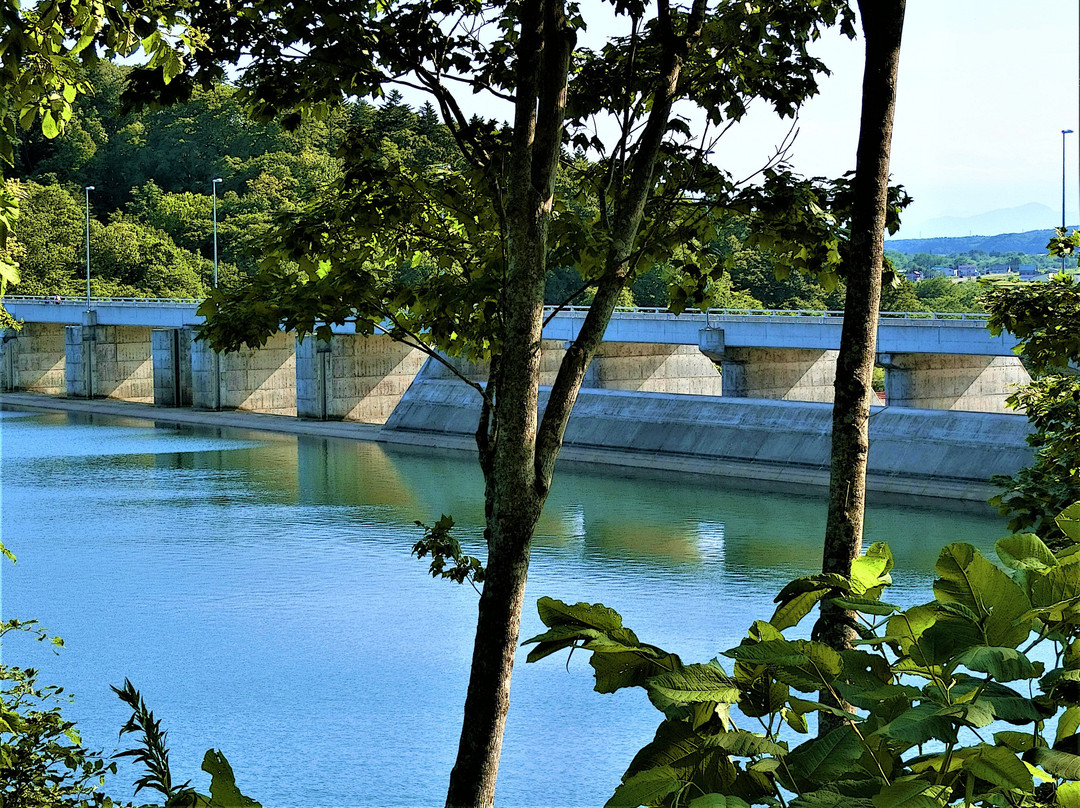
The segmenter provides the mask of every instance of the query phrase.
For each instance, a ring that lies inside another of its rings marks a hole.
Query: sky
[[[1080,5],[1076,0],[908,0],[902,48],[891,167],[894,181],[904,185],[915,200],[905,213],[899,237],[936,236],[933,220],[943,217],[963,217],[1039,202],[1057,213],[1044,227],[1060,225],[1062,193],[1062,129],[1077,132],[1066,136],[1066,207],[1070,225],[1077,223],[1080,192]],[[824,38],[816,53],[834,73],[823,82],[821,94],[806,105],[800,117],[800,131],[791,155],[795,169],[806,175],[836,176],[853,167],[858,129],[863,42],[850,42],[837,35]],[[718,150],[736,175],[761,163],[788,127],[763,108],[752,112],[751,119],[725,137]]]

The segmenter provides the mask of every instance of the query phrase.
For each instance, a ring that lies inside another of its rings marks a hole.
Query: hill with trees
[[[24,203],[11,250],[19,259],[22,278],[16,293],[78,295],[85,293],[85,186],[95,187],[90,193],[91,291],[95,296],[206,297],[213,275],[213,204],[210,181],[218,176],[217,220],[220,286],[230,288],[257,271],[263,242],[276,217],[286,217],[341,175],[342,164],[336,153],[350,133],[366,131],[385,160],[400,160],[419,169],[461,163],[457,146],[430,103],[415,111],[393,92],[378,106],[360,102],[334,109],[324,120],[306,119],[291,131],[278,120],[258,124],[246,116],[232,87],[222,84],[195,93],[190,101],[157,110],[127,110],[120,99],[130,69],[103,61],[89,69],[94,93],[80,97],[64,135],[50,141],[34,130],[24,134],[15,155],[15,172]],[[703,303],[716,308],[842,309],[845,285],[829,291],[799,272],[778,280],[775,261],[768,251],[749,247],[747,222],[732,214],[706,249],[723,262],[727,271],[709,285]],[[1020,245],[1043,254],[969,247],[969,239],[891,240],[888,256],[897,270],[966,264],[1054,265],[1043,249],[1051,231],[1035,231]],[[883,311],[979,311],[977,284],[897,280],[883,295]],[[619,301],[625,305],[668,307],[672,290],[688,281],[671,263],[658,263],[641,275]],[[577,268],[557,265],[549,273],[545,302],[560,303],[583,285]],[[574,302],[590,303],[592,292],[584,291]],[[424,266],[408,266],[400,271],[423,274]],[[927,247],[918,251],[891,249],[915,244]],[[565,170],[560,182],[575,182]]]

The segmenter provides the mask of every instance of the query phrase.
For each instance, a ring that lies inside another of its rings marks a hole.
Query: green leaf
[[[1024,754],[1024,760],[1031,764],[1039,767],[1055,777],[1067,780],[1075,781],[1080,780],[1080,756],[1044,747],[1035,747]]]
[[[254,800],[242,794],[236,785],[233,771],[228,761],[220,751],[211,749],[206,751],[202,764],[202,769],[211,775],[210,796],[210,808],[261,808],[260,804]]]
[[[963,769],[970,772],[979,778],[1003,789],[1016,789],[1029,794],[1033,789],[1032,775],[1023,761],[1007,748],[983,745],[979,747],[977,753],[963,761]]]
[[[956,728],[953,722],[941,714],[939,705],[929,702],[924,702],[907,710],[878,730],[877,734],[913,745],[926,743],[931,740],[936,740],[951,743],[956,743]]]
[[[786,758],[786,772],[790,772],[796,779],[796,783],[784,783],[789,787],[794,786],[793,790],[806,791],[812,787],[824,785],[842,775],[847,775],[857,768],[856,764],[863,751],[860,739],[850,726],[843,725],[824,736],[808,740],[791,751]]]
[[[983,672],[1002,682],[1033,678],[1037,675],[1035,667],[1023,653],[1014,648],[1008,648],[985,646],[976,646],[968,649],[955,658],[955,663],[973,671]]]
[[[935,567],[940,577],[934,583],[934,591],[940,601],[953,602],[966,607],[976,614],[982,622],[988,645],[1015,647],[1025,640],[1030,633],[1031,623],[1023,617],[1031,605],[1025,592],[1003,571],[984,558],[971,545],[956,543],[947,546],[942,550]]]
[[[1055,521],[1064,534],[1074,541],[1080,542],[1080,502],[1072,504],[1059,514]]]
[[[675,704],[685,705],[703,702],[713,702],[733,704],[737,702],[739,697],[739,690],[732,679],[718,665],[708,664],[690,664],[678,670],[651,677],[647,680],[646,687],[657,692]]]
[[[1055,805],[1064,808],[1080,808],[1080,783],[1076,782],[1066,782],[1057,786],[1055,796]]]
[[[1065,738],[1076,734],[1080,728],[1080,706],[1073,705],[1066,708],[1059,717],[1054,740],[1059,741]]]
[[[892,614],[900,610],[900,607],[877,600],[863,598],[847,597],[833,598],[831,602],[841,608],[863,613],[883,616]]]
[[[731,754],[742,757],[751,757],[765,755],[771,755],[777,757],[783,757],[789,752],[786,744],[778,743],[769,739],[764,736],[743,730],[734,730],[726,732],[704,736],[702,747],[723,749]]]
[[[661,800],[682,788],[684,783],[677,778],[674,768],[664,766],[639,772],[629,777],[617,787],[613,795],[605,804],[605,808],[637,808],[641,806],[656,805]]]
[[[1036,739],[1031,732],[1023,732],[1011,730],[1001,731],[993,734],[995,744],[1009,749],[1015,752],[1023,753],[1037,745],[1043,746],[1047,745],[1041,737]]]
[[[48,139],[54,139],[59,135],[60,131],[58,124],[51,111],[46,110],[41,117],[41,126],[42,134]]]
[[[729,795],[712,794],[708,794],[692,800],[689,804],[688,808],[750,808],[749,804],[741,798]]]
[[[651,657],[640,652],[623,652],[619,653],[593,653],[590,659],[590,664],[595,672],[595,690],[600,693],[612,693],[622,688],[636,686],[645,687],[647,681],[650,677],[681,667],[681,662],[677,656],[672,654],[664,656]]]
[[[931,784],[921,778],[897,780],[884,786],[880,792],[871,799],[875,808],[942,808],[947,804],[950,791],[948,786]]]
[[[854,798],[826,787],[815,791],[808,791],[801,794],[789,803],[789,808],[873,808],[873,804],[870,799]]]
[[[1003,564],[1013,569],[1027,569],[1044,570],[1058,565],[1058,561],[1054,554],[1036,534],[1015,534],[998,540],[995,544],[995,549]]]
[[[784,586],[774,600],[778,606],[769,622],[780,631],[798,624],[813,608],[816,603],[829,592],[835,590],[846,592],[851,588],[848,580],[841,576],[833,574],[817,574],[794,579]]]
[[[593,604],[579,603],[572,605],[547,597],[541,597],[537,603],[539,617],[545,625],[552,627],[563,625],[590,627],[601,631],[610,632],[623,629],[622,617],[618,612],[601,604]]]

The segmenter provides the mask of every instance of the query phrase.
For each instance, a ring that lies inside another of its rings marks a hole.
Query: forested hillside
[[[20,264],[22,278],[16,294],[85,294],[86,185],[90,190],[91,292],[96,296],[204,297],[213,282],[213,179],[218,177],[217,219],[220,286],[231,287],[256,270],[263,240],[278,216],[285,217],[340,175],[339,148],[350,148],[360,130],[376,144],[380,159],[401,161],[421,172],[440,167],[456,168],[461,163],[456,146],[430,105],[414,111],[395,93],[377,107],[362,102],[333,110],[322,120],[307,120],[290,130],[280,122],[256,123],[245,117],[227,85],[196,93],[192,101],[158,110],[126,111],[120,101],[127,69],[102,61],[90,76],[96,93],[82,97],[64,135],[53,141],[28,132],[17,151],[15,173],[24,204],[9,248]],[[829,293],[803,273],[779,280],[768,252],[746,248],[747,225],[734,214],[708,249],[727,260],[727,273],[707,289],[706,303],[717,308],[837,309],[843,307],[843,285]],[[894,311],[978,311],[978,285],[937,279],[913,284],[902,280],[886,290],[882,308]],[[671,289],[685,280],[671,265],[657,264],[638,279],[623,304],[667,307]],[[590,294],[576,268],[565,266],[551,271],[547,289],[548,303],[589,302]],[[410,266],[396,268],[405,279],[426,269],[422,253]],[[899,268],[939,260],[893,254]],[[579,156],[569,160],[561,181],[572,185]]]

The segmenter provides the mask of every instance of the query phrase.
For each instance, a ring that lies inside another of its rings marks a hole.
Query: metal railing
[[[91,305],[132,305],[146,307],[188,307],[201,304],[202,299],[154,298],[130,297],[124,298],[102,297],[92,297],[90,301]],[[5,295],[3,299],[5,303],[36,303],[86,306],[87,300],[85,296],[39,296]]]
[[[705,319],[707,327],[713,319],[719,321],[733,317],[748,318],[797,317],[822,321],[827,320],[842,320],[844,312],[835,310],[798,310],[740,309],[714,308],[703,311],[696,309],[687,309],[680,315],[675,315],[666,309],[658,307],[616,307],[615,312],[659,319],[673,319],[680,317],[687,319]],[[201,299],[123,297],[94,297],[90,299],[91,305],[118,305],[142,307],[188,307],[202,303]],[[982,325],[988,320],[986,313],[930,312],[879,312],[880,319],[897,320],[952,320],[971,321]],[[73,305],[85,306],[87,298],[71,296],[32,296],[6,295],[4,301],[8,303],[27,303]],[[544,310],[545,318],[555,312],[573,317],[583,317],[590,311],[588,306],[568,306],[564,307],[546,306]]]
[[[842,320],[845,312],[836,310],[780,310],[758,309],[722,309],[716,308],[705,310],[687,309],[680,315],[674,315],[666,309],[658,307],[616,307],[615,313],[635,314],[660,319],[705,319],[707,328],[713,320],[720,321],[736,318],[749,318],[796,317],[818,321]],[[984,313],[965,312],[879,312],[880,319],[897,320],[969,321],[984,326],[989,316]],[[546,317],[556,312],[582,318],[588,313],[589,307],[576,306],[560,307],[548,306],[544,310]]]

